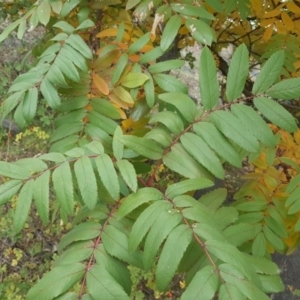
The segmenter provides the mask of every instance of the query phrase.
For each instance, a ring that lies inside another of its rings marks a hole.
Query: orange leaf
[[[271,19],[265,19],[260,22],[260,26],[262,27],[266,27],[272,24],[274,24],[274,22],[278,19],[274,18],[269,18]]]
[[[286,29],[293,30],[294,28],[294,24],[292,20],[289,15],[285,12],[282,12],[281,15],[282,20],[285,25],[288,28]]]
[[[110,28],[106,29],[97,34],[96,37],[104,37],[117,36],[118,30],[117,28]]]
[[[288,2],[286,6],[288,10],[289,10],[294,13],[299,14],[300,14],[300,7],[298,6],[293,2]]]
[[[269,18],[279,16],[281,14],[281,10],[277,9],[270,11],[264,14],[263,17],[264,18]]]
[[[119,107],[126,109],[128,109],[133,106],[128,103],[123,102],[119,97],[114,94],[109,94],[108,97],[110,100],[112,102],[118,106]]]
[[[97,88],[102,94],[107,95],[109,94],[109,88],[107,84],[99,75],[94,73],[93,76],[93,82]]]
[[[273,33],[273,25],[270,25],[265,31],[262,38],[264,39],[262,40],[268,41],[271,37]]]

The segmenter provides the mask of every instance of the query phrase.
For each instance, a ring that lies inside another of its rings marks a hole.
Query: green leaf
[[[102,233],[102,240],[105,250],[111,255],[123,261],[140,268],[142,267],[142,256],[140,251],[137,251],[131,254],[129,254],[128,249],[128,240],[126,235],[118,229],[111,225],[107,225],[109,226],[106,226]]]
[[[41,299],[46,300],[51,300],[56,297],[68,291],[69,289],[74,287],[76,283],[80,281],[84,275],[86,270],[86,265],[79,263],[69,264],[68,267],[64,266],[60,266],[53,269],[49,272],[45,274],[41,280],[30,289],[27,295],[26,300],[37,300]]]
[[[9,177],[13,179],[26,179],[31,177],[31,175],[29,171],[25,168],[18,166],[14,164],[2,161],[0,161],[0,175],[4,176],[5,177]]]
[[[285,246],[281,238],[275,233],[267,226],[264,226],[263,228],[263,232],[266,238],[270,243],[276,250],[283,251]]]
[[[133,192],[136,192],[137,188],[137,177],[136,172],[132,164],[127,160],[118,160],[116,163],[121,175],[125,182],[128,186]]]
[[[161,37],[160,46],[161,48],[164,52],[168,50],[169,46],[170,47],[178,33],[179,30],[181,26],[181,20],[180,16],[176,15],[173,15],[167,23],[163,31],[163,33]]]
[[[166,290],[172,279],[182,258],[185,251],[192,240],[192,229],[185,224],[182,224],[175,228],[168,237],[165,243],[161,254],[158,261],[156,272],[156,283],[159,290],[162,291]],[[172,253],[172,255],[169,254]]]
[[[38,94],[37,88],[33,87],[35,88],[30,88],[26,93],[23,102],[23,107],[22,105],[23,113],[24,117],[27,122],[30,123],[34,117],[36,113],[37,106]]]
[[[165,125],[170,131],[171,132],[175,134],[179,134],[183,131],[184,127],[184,125],[180,117],[175,112],[167,111],[163,111],[154,114],[149,121],[149,124],[155,124],[153,123],[159,122]]]
[[[144,84],[149,78],[148,76],[142,73],[129,73],[125,76],[124,76],[120,82],[121,85],[128,88],[135,88],[140,86]]]
[[[91,50],[87,45],[83,39],[77,34],[71,34],[67,40],[65,42],[68,44],[88,59],[92,59],[93,57],[92,51]]]
[[[63,236],[59,244],[59,252],[60,252],[69,245],[73,243],[73,242],[91,240],[101,234],[101,226],[98,222],[89,221],[87,222],[81,223],[73,228],[72,230]]]
[[[126,4],[126,10],[129,10],[134,7],[142,1],[140,0],[128,0]]]
[[[164,147],[168,147],[171,145],[172,141],[172,137],[168,130],[164,128],[154,128],[145,135],[144,138],[156,141],[157,142]]]
[[[151,108],[154,106],[155,102],[155,93],[154,82],[152,77],[150,73],[146,72],[144,73],[147,74],[149,80],[146,81],[144,85],[144,88],[147,105]]]
[[[155,160],[161,159],[163,155],[164,150],[154,141],[134,136],[130,136],[126,135],[126,136],[119,137],[120,140],[123,144],[137,153],[145,157]]]
[[[204,122],[200,122],[192,126],[196,134],[200,136],[210,147],[212,149],[222,158],[234,166],[240,168],[242,167],[240,156],[236,150],[228,140],[228,139],[224,137],[221,133],[212,123]]]
[[[213,122],[220,131],[226,136],[231,139],[237,144],[241,147],[250,152],[258,152],[259,145],[256,139],[251,133],[247,132],[247,128],[245,128],[238,118],[227,112],[223,111],[215,111],[210,116]]]
[[[283,107],[275,101],[271,99],[264,97],[256,97],[254,100],[254,104],[259,111],[268,119],[274,124],[289,132],[295,132],[298,128],[297,124],[293,116]]]
[[[16,233],[19,233],[23,228],[29,213],[30,208],[32,200],[33,193],[34,181],[31,179],[24,184],[19,194],[17,202],[16,210],[14,216],[14,229]]]
[[[222,278],[224,279],[226,283],[229,283],[233,285],[243,294],[248,298],[252,300],[258,300],[256,299],[264,300],[268,300],[269,298],[261,291],[250,281],[245,278],[244,274],[240,271],[234,266],[229,264],[221,264],[219,267]]]
[[[118,126],[115,131],[113,138],[113,151],[114,155],[117,160],[121,160],[123,156],[124,146],[120,141],[118,138],[124,135],[123,134],[121,127]]]
[[[198,20],[191,18],[187,18],[186,21],[186,26],[189,30],[196,41],[202,44],[210,46],[214,40],[215,42],[216,40],[216,35],[212,28],[204,22],[200,20]]]
[[[88,70],[86,60],[83,55],[67,44],[64,44],[60,51],[60,55],[65,56],[63,57],[68,57],[72,62],[74,64],[80,69],[85,72],[89,71]]]
[[[98,130],[96,131],[99,131],[99,128],[106,132],[107,133],[113,135],[118,125],[115,121],[110,118],[106,117],[103,115],[92,110],[88,115],[87,115],[91,123],[91,124],[86,125],[96,125]]]
[[[266,293],[278,293],[284,291],[285,288],[279,275],[277,275],[271,276],[259,275],[260,280],[262,284],[262,290]]]
[[[204,7],[200,7],[188,4],[175,3],[171,3],[171,6],[173,10],[180,14],[183,14],[189,16],[197,16],[197,17],[206,19],[210,20],[214,20],[215,18],[212,14],[207,11]]]
[[[252,89],[252,93],[256,95],[266,91],[276,80],[278,77],[282,69],[282,67],[284,63],[284,52],[285,51],[281,50],[273,54],[267,61],[262,68],[255,81]]]
[[[194,122],[198,115],[198,113],[196,105],[194,101],[188,96],[184,94],[180,93],[173,93],[169,92],[171,93],[163,93],[158,96],[159,99],[172,105],[174,105],[186,120],[191,123]]]
[[[120,86],[118,86],[114,88],[113,91],[117,97],[119,97],[123,101],[127,103],[132,104],[134,103],[134,100],[129,92],[122,87]]]
[[[182,295],[181,299],[184,300],[188,300],[192,299],[199,300],[208,300],[212,299],[216,292],[218,288],[219,283],[219,279],[217,274],[216,271],[213,266],[205,266],[199,271],[198,271],[189,285]]]
[[[129,46],[128,51],[129,54],[137,53],[138,52],[150,41],[151,34],[152,33],[148,32],[142,36]],[[140,0],[138,0],[139,3]],[[127,4],[128,6],[128,1]]]
[[[252,266],[248,264],[247,260],[246,260],[241,252],[237,248],[230,244],[222,241],[209,240],[205,242],[207,249],[209,253],[214,255],[221,260],[229,264],[234,268],[234,266],[240,271],[245,274],[248,279],[252,281],[252,284],[259,284],[259,279]]]
[[[188,93],[188,90],[185,84],[184,84],[178,79],[171,75],[163,74],[154,74],[153,77],[155,81],[162,90],[169,92],[180,92],[186,94]]]
[[[59,153],[51,152],[53,153],[48,153],[40,155],[38,158],[42,160],[47,160],[58,163],[64,162],[66,159],[64,155]]]
[[[107,300],[116,300],[114,299],[123,300],[128,300],[130,299],[123,289],[110,274],[102,265],[94,264],[91,268],[87,273],[86,281],[88,290],[94,300],[106,299]]]
[[[173,146],[172,145],[171,151],[164,156],[163,159],[164,164],[169,168],[174,171],[187,178],[193,178],[202,177],[204,176],[206,172],[186,151],[181,144],[177,144]]]
[[[190,179],[184,180],[180,182],[169,185],[166,191],[166,196],[171,199],[184,194],[187,192],[191,191],[205,188],[213,186],[214,184],[213,182],[205,178],[198,178],[194,179]]]
[[[218,158],[214,153],[200,137],[192,133],[186,133],[181,136],[180,140],[183,146],[188,153],[192,156],[215,176],[222,179],[224,178],[225,174],[224,170],[221,163]]]
[[[150,270],[155,260],[155,258],[160,247],[163,242],[173,230],[182,220],[182,215],[177,210],[173,209],[167,209],[169,210],[162,211],[160,215],[157,215],[157,219],[151,228],[146,238],[144,249],[143,259],[144,267],[146,271]]]
[[[146,53],[142,55],[139,61],[139,63],[144,64],[146,64],[150,62],[155,60],[163,55],[163,51],[162,51],[161,47],[156,47]]]
[[[55,63],[61,71],[61,72],[65,74],[65,76],[73,81],[78,83],[81,81],[79,73],[72,61],[68,58],[62,55],[58,55],[55,61]]]
[[[61,17],[63,18],[67,16],[80,2],[80,0],[70,0],[72,1],[68,1],[64,3],[60,13]]]
[[[243,91],[246,80],[248,76],[249,70],[249,55],[248,50],[245,44],[241,44],[234,53],[230,63],[228,73],[226,87],[226,96],[228,101],[230,102],[240,97]]]
[[[54,188],[57,198],[58,201],[65,212],[66,213],[72,215],[73,213],[74,198],[73,191],[73,187],[72,182],[73,184],[71,169],[68,162],[64,162],[66,163],[62,163],[59,167],[55,169],[52,175],[52,179]]]
[[[37,12],[40,23],[41,23],[45,26],[47,25],[50,19],[51,9],[50,5],[48,1],[43,1],[37,8]]]
[[[60,106],[61,102],[61,100],[57,92],[57,90],[47,77],[45,77],[40,86],[40,90],[43,96],[48,104],[51,108],[56,109]]]
[[[274,98],[277,98],[287,100],[298,98],[300,95],[300,78],[293,78],[285,80],[284,80],[277,83],[271,87],[266,91],[266,94]]]
[[[95,206],[98,200],[97,187],[96,179],[95,176],[90,158],[86,156],[83,156],[75,162],[74,167],[75,174],[80,192],[84,203],[92,210]],[[97,166],[98,170],[99,172],[99,168],[98,164]],[[97,163],[97,158],[100,156],[95,159],[97,165]],[[69,185],[70,181],[68,181]],[[102,169],[101,172],[103,171]]]
[[[123,53],[118,60],[118,61],[113,72],[112,79],[112,83],[114,87],[120,78],[128,62],[128,54],[124,53]]]
[[[231,109],[233,113],[245,126],[249,128],[251,133],[259,140],[265,145],[272,148],[276,146],[276,141],[272,131],[268,125],[266,123],[253,108],[242,104],[235,104],[231,106]]]
[[[212,54],[208,47],[203,47],[205,48],[201,51],[199,65],[199,79],[201,98],[201,102],[206,110],[210,110],[216,106],[219,100],[219,85],[217,79],[217,71],[214,59]]]
[[[261,229],[259,225],[255,226],[256,225],[247,224],[243,224],[242,223],[238,224],[232,225],[226,228],[223,232],[227,239],[231,244],[235,246],[239,246],[243,244],[244,242],[252,240],[258,233]]]
[[[135,209],[141,205],[150,201],[154,201],[163,200],[163,194],[158,190],[154,188],[146,187],[141,189],[140,189],[135,193],[130,194],[123,202],[120,207],[118,211],[118,218],[123,218]]]
[[[119,197],[120,188],[117,174],[114,167],[113,163],[111,159],[107,154],[103,153],[95,158],[95,161],[99,175],[103,184],[107,190],[108,192],[114,200],[117,200]]]
[[[229,283],[224,283],[226,284],[222,284],[219,290],[219,300],[231,300],[235,299],[244,300],[247,298],[237,289],[237,287]]]
[[[55,259],[53,267],[57,267],[63,265],[69,265],[69,264],[81,262],[89,258],[93,253],[94,249],[93,250],[93,245],[94,245],[92,240],[87,240],[89,241],[77,242],[73,244],[65,251]]]
[[[33,196],[38,213],[43,222],[44,225],[48,223],[49,221],[49,188],[50,172],[51,171],[47,170],[40,176],[35,180],[34,185]]]
[[[22,181],[20,180],[10,180],[0,185],[0,206],[8,202],[18,191],[22,185]]]
[[[159,62],[150,66],[148,69],[149,72],[153,74],[157,73],[161,73],[169,71],[180,68],[184,65],[184,60],[180,60],[176,59],[174,60],[170,60],[163,62]]]
[[[199,203],[201,203],[204,205],[213,213],[219,208],[226,199],[227,197],[227,190],[224,188],[219,188],[207,194],[206,194],[199,199]]]

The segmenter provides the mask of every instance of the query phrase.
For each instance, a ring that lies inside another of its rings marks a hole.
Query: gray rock
[[[13,121],[8,119],[4,119],[4,121],[2,123],[2,128],[6,131],[14,135],[15,135],[20,132],[20,129],[17,124]]]

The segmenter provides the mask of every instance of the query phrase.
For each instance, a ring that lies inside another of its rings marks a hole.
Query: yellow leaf
[[[117,105],[117,106],[122,108],[124,109],[128,109],[134,105],[132,104],[126,103],[123,101],[116,95],[112,93],[113,94],[109,94],[108,97],[110,100],[112,102]]]
[[[277,9],[270,11],[265,13],[263,16],[263,18],[269,18],[279,16],[281,14],[281,10]]]
[[[115,95],[121,99],[122,101],[127,103],[132,104],[134,103],[134,101],[132,97],[129,92],[124,89],[123,87],[119,86],[113,89]]]
[[[288,2],[286,6],[288,10],[294,13],[299,14],[300,14],[300,7],[298,6],[293,2]]]
[[[300,145],[300,130],[299,130],[295,133],[294,134],[294,138],[297,144]]]
[[[265,19],[260,22],[260,26],[262,27],[266,27],[272,24],[274,24],[277,19],[275,18],[271,18],[269,19]]]
[[[97,88],[102,94],[107,95],[109,94],[109,88],[107,84],[99,75],[94,73],[93,76],[93,82]]]
[[[106,37],[117,36],[118,30],[117,28],[110,28],[106,29],[97,34],[96,37]]]
[[[276,24],[276,26],[278,34],[283,34],[284,36],[287,32],[287,31],[283,24],[281,20],[277,20],[275,24]]]
[[[289,15],[286,12],[282,12],[281,15],[282,20],[285,25],[287,29],[292,30],[294,29],[294,24],[292,20]]]
[[[268,41],[271,37],[273,33],[273,25],[270,25],[265,31],[262,38],[264,39],[262,40]]]

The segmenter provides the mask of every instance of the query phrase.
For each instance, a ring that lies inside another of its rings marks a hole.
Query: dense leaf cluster
[[[269,205],[257,196],[231,207],[225,205],[226,189],[218,189],[196,200],[191,195],[193,191],[213,186],[213,177],[224,179],[224,162],[240,168],[245,157],[258,155],[265,149],[275,149],[279,139],[267,124],[266,119],[288,132],[295,132],[298,126],[291,114],[282,107],[278,101],[292,99],[300,96],[300,78],[280,80],[285,61],[284,50],[273,53],[263,66],[252,87],[252,106],[246,105],[243,92],[249,73],[249,51],[243,43],[235,49],[229,68],[225,93],[227,102],[221,103],[215,60],[209,47],[217,37],[209,24],[214,18],[211,9],[220,9],[221,1],[206,1],[207,6],[200,6],[197,1],[186,1],[163,4],[159,1],[126,0],[126,7],[119,1],[41,0],[0,35],[1,42],[17,27],[19,38],[24,34],[28,21],[32,30],[39,22],[46,25],[50,22],[52,36],[42,49],[34,67],[16,79],[9,90],[9,96],[3,105],[2,118],[13,112],[16,121],[22,129],[34,119],[41,97],[53,109],[60,112],[51,141],[51,151],[38,157],[22,159],[14,163],[0,161],[0,175],[10,179],[0,186],[0,205],[6,204],[13,196],[18,195],[13,228],[17,234],[23,227],[33,202],[43,223],[49,222],[49,202],[56,198],[63,221],[74,214],[74,207],[79,208],[73,222],[74,228],[62,238],[59,248],[60,255],[52,269],[28,292],[27,299],[129,299],[131,284],[127,264],[148,270],[156,265],[156,283],[159,290],[165,291],[177,272],[184,273],[188,285],[181,299],[269,299],[265,294],[282,290],[278,267],[268,259],[267,248],[260,245],[262,239],[274,247],[274,223],[271,218],[265,224],[254,222],[238,212]],[[201,93],[201,105],[197,105],[189,96],[186,86],[168,72],[185,64],[180,60],[158,61],[170,48],[179,33],[204,45],[200,55],[199,82]],[[177,182],[166,186],[158,186],[155,182],[155,174],[162,163],[177,176]],[[300,202],[291,197],[286,205]],[[242,247],[249,242],[254,244],[253,248]],[[292,188],[299,189],[297,180]],[[149,17],[152,23],[143,23]],[[156,13],[151,20],[153,7]],[[73,287],[79,283],[79,291]]]

